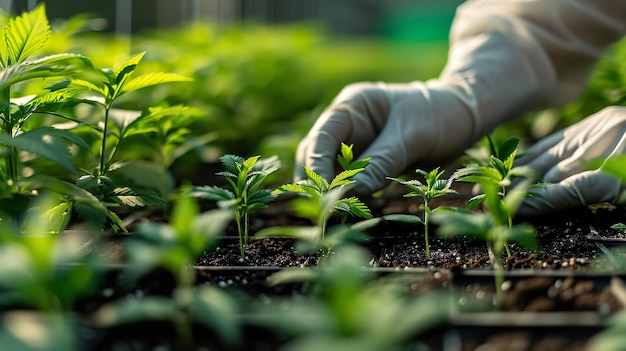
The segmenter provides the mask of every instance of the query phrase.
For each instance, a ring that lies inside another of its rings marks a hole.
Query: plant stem
[[[424,232],[425,244],[426,256],[429,261],[430,259],[429,238],[429,215],[430,209],[428,205],[428,201],[426,200],[425,199],[424,208]]]
[[[504,298],[504,293],[502,288],[504,281],[504,272],[503,263],[501,255],[501,249],[499,255],[496,251],[494,254],[494,260],[495,258],[494,267],[494,279],[496,291],[496,296],[498,303],[502,302]]]
[[[511,252],[509,244],[507,240],[505,240],[504,243],[504,249],[506,250],[507,256],[508,257],[512,256],[511,255]],[[511,230],[513,225],[512,222],[512,218],[510,215],[508,218],[508,224],[509,230]]]
[[[100,155],[99,170],[99,175],[102,176],[106,174],[105,163],[106,142],[107,138],[108,128],[108,121],[109,117],[110,105],[105,106],[105,113],[104,124],[102,134],[102,139]]]
[[[10,110],[11,112],[10,101],[10,87],[0,90],[0,103],[2,104],[2,108],[0,111],[4,118],[3,131],[8,137],[13,137],[13,125]],[[7,183],[12,189],[16,189],[17,185],[18,168],[17,155],[17,148],[7,145],[8,151],[6,158],[6,173]]]
[[[245,257],[244,246],[244,234],[242,224],[242,220],[241,211],[237,209],[235,213],[235,218],[237,226],[238,233],[239,235],[239,239],[240,253],[242,258]]]
[[[243,219],[244,233],[244,244],[247,244],[248,242],[249,223],[249,215],[247,211],[244,211]]]

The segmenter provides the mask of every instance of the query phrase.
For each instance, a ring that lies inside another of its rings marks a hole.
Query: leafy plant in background
[[[64,78],[85,74],[93,69],[89,61],[85,56],[68,53],[57,54],[35,59],[38,52],[47,41],[50,35],[50,28],[43,3],[32,11],[9,19],[4,31],[3,42],[0,46],[0,138],[1,156],[4,160],[4,167],[0,167],[0,198],[6,199],[2,203],[9,206],[0,206],[12,216],[21,216],[20,211],[27,207],[34,190],[43,188],[54,189],[60,193],[58,209],[65,208],[65,210],[54,212],[63,216],[73,211],[74,205],[85,206],[98,215],[108,219],[113,223],[121,224],[117,216],[106,209],[94,196],[62,180],[37,173],[27,177],[21,176],[24,166],[20,161],[20,152],[26,152],[35,157],[48,160],[72,174],[77,174],[68,145],[70,143],[84,149],[90,148],[82,139],[68,131],[44,125],[34,128],[25,128],[26,123],[38,114],[47,114],[66,120],[80,122],[70,117],[52,112],[54,106],[64,103],[81,92],[82,88],[68,88],[55,91],[39,91],[38,95],[12,99],[12,89],[17,85],[45,78]],[[67,223],[57,218],[50,222]],[[57,227],[55,231],[61,231],[64,227]]]
[[[99,69],[96,74],[79,78],[68,79],[54,84],[48,88],[53,92],[64,91],[70,89],[81,89],[91,95],[79,98],[75,103],[85,103],[98,106],[103,110],[103,121],[98,121],[102,125],[99,149],[98,156],[98,164],[94,171],[80,177],[77,181],[77,185],[89,191],[103,201],[115,204],[133,207],[138,206],[159,206],[164,204],[165,200],[159,197],[157,193],[150,189],[127,184],[117,185],[110,176],[111,172],[118,171],[128,164],[124,162],[115,162],[115,155],[122,141],[131,130],[137,133],[137,129],[127,129],[134,126],[132,121],[137,119],[137,115],[127,113],[116,117],[113,106],[117,99],[126,94],[144,88],[165,83],[190,81],[190,79],[174,73],[152,72],[143,74],[136,77],[131,77],[146,52],[142,52],[130,58],[114,69]]]
[[[526,195],[527,183],[522,183],[508,193],[502,198],[497,185],[489,182],[482,184],[485,197],[487,213],[474,212],[461,208],[446,208],[433,214],[432,221],[439,224],[437,234],[444,236],[467,236],[479,238],[489,244],[493,253],[494,278],[497,295],[500,300],[503,296],[502,285],[504,281],[504,269],[502,255],[504,248],[510,241],[517,242],[531,250],[537,249],[538,244],[534,236],[535,228],[526,223],[511,225],[509,220],[516,212]]]
[[[424,211],[424,217],[423,221],[426,253],[427,258],[430,259],[429,238],[429,216],[438,209],[432,209],[430,205],[430,201],[435,198],[441,197],[447,195],[456,193],[456,191],[450,188],[455,178],[443,179],[439,179],[444,172],[445,171],[439,171],[439,168],[435,168],[430,173],[417,168],[416,172],[424,177],[426,182],[425,184],[417,180],[405,180],[397,178],[388,177],[388,179],[399,183],[411,189],[412,191],[404,195],[404,197],[418,197],[422,199],[424,203],[420,206]]]
[[[368,260],[368,252],[357,246],[350,245],[339,248],[333,258],[316,267],[286,269],[269,277],[270,284],[278,284],[300,282],[308,283],[312,288],[311,296],[296,303],[279,299],[267,305],[259,305],[249,318],[251,323],[269,327],[288,337],[289,342],[280,350],[329,350],[333,351],[346,350],[373,351],[394,350],[405,346],[421,333],[442,323],[447,319],[449,302],[447,294],[440,291],[411,297],[405,295],[405,287],[391,284],[369,284],[373,277],[370,272],[363,270],[363,263]]]
[[[489,145],[489,155],[486,161],[479,158],[474,158],[474,160],[455,172],[452,177],[459,181],[470,182],[478,184],[482,186],[485,184],[492,184],[496,186],[501,197],[505,197],[507,193],[511,188],[512,183],[515,178],[539,179],[540,177],[538,173],[528,166],[514,166],[514,162],[518,151],[519,139],[515,138],[510,138],[496,144],[489,135],[485,135]],[[484,192],[473,197],[468,201],[467,208],[472,209],[484,202],[488,198]],[[511,255],[509,246],[506,242],[504,246],[508,256]],[[512,215],[507,220],[510,226],[512,226]],[[534,196],[533,192],[527,192],[525,196]]]
[[[201,135],[195,135],[190,129],[190,125],[205,117],[207,112],[193,107],[181,105],[175,106],[162,106],[150,107],[144,111],[127,111],[122,115],[113,114],[115,134],[120,135],[128,147],[124,154],[125,158],[136,160],[119,170],[128,178],[132,178],[133,182],[157,189],[162,198],[167,199],[175,187],[171,178],[170,169],[175,161],[191,150],[203,147],[208,143],[217,139],[216,133],[212,132]],[[124,118],[115,119],[119,116]]]
[[[320,239],[323,239],[325,234],[328,216],[336,213],[342,215],[342,221],[346,220],[348,215],[363,218],[372,218],[371,212],[361,200],[354,196],[345,198],[335,196],[337,194],[343,194],[347,191],[344,187],[354,183],[352,177],[365,169],[369,162],[369,158],[357,161],[353,161],[352,145],[348,146],[342,142],[340,154],[337,159],[343,170],[338,174],[329,182],[321,176],[308,167],[304,166],[305,171],[308,179],[306,183],[294,183],[282,185],[275,190],[275,194],[289,193],[298,194],[313,199],[316,204],[312,206],[311,202],[306,200],[298,202],[294,200],[294,210],[300,215],[306,218],[311,218],[317,220],[320,231]],[[325,196],[332,191],[335,195],[331,196]],[[334,201],[327,201],[330,199]]]
[[[266,178],[280,168],[280,162],[277,157],[270,157],[265,159],[255,156],[245,159],[239,156],[228,154],[219,158],[226,170],[216,174],[224,176],[231,189],[214,186],[207,186],[193,187],[191,191],[194,196],[216,201],[223,207],[231,207],[235,209],[234,214],[239,236],[239,241],[241,256],[245,257],[244,246],[248,242],[249,230],[249,222],[250,210],[266,207],[268,203],[274,200],[276,196],[270,189],[263,188]]]

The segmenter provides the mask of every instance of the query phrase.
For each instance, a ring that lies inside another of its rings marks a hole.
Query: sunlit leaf
[[[158,72],[159,73],[147,73],[132,79],[122,86],[122,94],[138,90],[143,88],[160,84],[178,82],[184,82],[191,81],[191,79],[187,77],[178,74]]]
[[[47,17],[44,4],[40,4],[32,11],[10,19],[5,29],[4,34],[6,49],[3,48],[1,60],[4,67],[17,63],[23,62],[44,46],[49,37],[50,32],[50,28]]]

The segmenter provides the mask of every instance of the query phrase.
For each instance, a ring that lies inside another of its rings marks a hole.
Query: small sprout
[[[424,210],[424,221],[423,219],[425,241],[426,253],[427,258],[430,260],[429,238],[429,218],[430,214],[437,210],[430,207],[430,200],[450,194],[458,193],[454,190],[450,188],[454,180],[453,178],[447,179],[439,179],[445,171],[439,171],[439,168],[435,168],[431,172],[427,172],[420,169],[416,169],[416,173],[420,174],[424,177],[426,182],[425,184],[417,180],[406,180],[388,177],[387,179],[397,182],[411,189],[412,191],[404,195],[404,197],[418,197],[422,199],[424,203],[419,207]]]
[[[233,207],[235,211],[235,219],[240,239],[240,246],[241,256],[245,256],[244,245],[248,243],[249,227],[249,214],[251,210],[266,207],[268,203],[274,200],[276,196],[270,189],[262,188],[264,182],[269,175],[280,168],[280,162],[275,155],[266,159],[260,159],[260,156],[255,156],[245,159],[235,155],[227,154],[219,158],[226,170],[216,174],[224,176],[231,189],[214,186],[193,187],[192,194],[197,197],[204,198],[216,201],[223,207]]]
[[[510,191],[513,180],[522,178],[536,180],[541,178],[539,174],[531,168],[527,166],[521,166],[515,167],[514,162],[518,151],[519,139],[515,138],[507,139],[497,145],[488,134],[486,137],[488,141],[490,154],[487,160],[482,160],[476,159],[454,173],[453,177],[459,181],[476,183],[482,185],[489,184],[497,186],[500,189],[495,193],[502,198]],[[481,204],[487,200],[487,194],[483,193],[473,197],[468,201],[467,208],[472,209]],[[504,243],[507,255],[511,255],[508,243]],[[526,191],[524,196],[536,196],[533,192]],[[509,227],[512,226],[512,214],[508,219]]]
[[[308,167],[304,167],[307,178],[306,183],[294,183],[282,185],[275,190],[273,194],[290,193],[300,194],[315,201],[306,201],[306,206],[298,202],[294,203],[294,210],[305,217],[317,221],[320,228],[320,239],[324,239],[327,219],[332,214],[341,214],[344,223],[348,215],[363,218],[372,218],[371,212],[363,202],[356,197],[342,198],[347,189],[346,187],[354,183],[353,177],[365,169],[369,162],[369,158],[353,162],[352,145],[341,144],[341,153],[337,159],[344,170],[335,176],[330,182]]]
[[[528,224],[511,225],[508,220],[516,212],[526,195],[527,183],[522,183],[505,196],[501,198],[496,185],[491,183],[486,183],[482,185],[486,196],[487,212],[483,213],[472,212],[463,208],[455,209],[447,208],[433,215],[433,221],[439,224],[438,234],[444,236],[469,236],[478,238],[488,243],[494,254],[494,276],[497,294],[500,302],[503,296],[502,285],[504,281],[504,271],[502,253],[509,241],[514,241],[531,250],[537,249],[538,243],[534,236],[535,228]]]

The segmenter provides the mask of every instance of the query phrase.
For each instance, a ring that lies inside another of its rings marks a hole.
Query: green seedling
[[[318,266],[284,270],[269,277],[268,282],[273,285],[296,282],[308,284],[312,291],[309,298],[297,302],[274,299],[268,304],[258,304],[248,317],[253,325],[257,324],[277,330],[282,335],[289,335],[289,342],[279,350],[358,350],[375,351],[403,349],[418,334],[445,322],[448,315],[448,295],[439,291],[410,297],[404,293],[406,288],[398,284],[377,284],[372,282],[373,276],[371,272],[363,269],[363,265],[369,258],[369,254],[362,248],[355,245],[349,245],[338,249],[332,260],[327,260]]]
[[[264,228],[255,234],[256,238],[279,237],[291,238],[296,240],[295,250],[299,252],[321,252],[324,257],[330,254],[334,248],[353,242],[363,241],[367,239],[366,230],[377,225],[381,218],[372,218],[352,224],[339,223],[327,228],[327,222],[330,216],[334,213],[336,204],[342,199],[346,191],[346,187],[337,187],[323,194],[318,198],[311,197],[298,199],[293,204],[294,211],[300,215],[310,220],[315,225],[309,226],[292,226]]]
[[[71,174],[77,173],[68,144],[84,149],[90,148],[81,138],[68,131],[45,125],[35,126],[27,126],[27,122],[33,121],[33,116],[46,114],[73,122],[73,118],[50,112],[53,107],[68,100],[79,93],[83,89],[65,89],[54,92],[37,90],[34,95],[12,98],[13,89],[38,80],[63,78],[74,76],[91,69],[91,62],[85,57],[77,54],[63,53],[38,58],[39,53],[49,39],[51,32],[45,12],[45,5],[41,4],[31,11],[16,17],[11,17],[5,25],[0,45],[0,158],[4,160],[0,167],[0,208],[8,214],[20,216],[20,211],[28,207],[35,191],[44,188],[64,188],[59,197],[59,205],[68,204],[70,213],[74,204],[79,203],[90,206],[94,211],[114,221],[114,214],[102,209],[99,203],[92,207],[94,203],[88,196],[69,184],[60,184],[61,180],[51,179],[42,174],[36,173],[28,177],[23,174],[27,164],[21,161],[20,154],[28,153],[31,159],[43,159]]]
[[[103,112],[102,128],[98,130],[101,134],[98,156],[98,165],[93,172],[89,172],[77,180],[77,184],[93,193],[103,201],[130,207],[143,206],[159,206],[166,203],[154,190],[126,184],[119,187],[109,173],[117,171],[127,166],[128,162],[115,162],[115,156],[122,141],[127,135],[136,130],[131,127],[137,126],[132,122],[138,119],[136,115],[124,113],[117,117],[113,108],[116,101],[121,97],[127,94],[144,88],[166,83],[190,81],[190,79],[177,74],[158,72],[145,73],[136,77],[132,77],[145,54],[142,52],[130,58],[113,69],[108,69],[93,70],[92,74],[84,77],[64,80],[49,86],[50,92],[55,92],[77,89],[87,92],[89,96],[82,96],[72,102],[77,103],[84,103],[100,107]]]
[[[458,193],[454,190],[450,188],[454,180],[453,178],[446,179],[439,179],[444,172],[445,171],[439,171],[439,168],[436,168],[430,172],[427,172],[417,168],[416,172],[424,177],[426,182],[425,184],[417,180],[406,180],[388,177],[387,179],[397,182],[411,189],[412,191],[404,195],[404,197],[418,197],[422,199],[424,203],[419,207],[424,210],[424,217],[423,221],[426,253],[427,258],[430,259],[429,238],[429,218],[432,213],[439,209],[432,209],[430,205],[430,201],[435,198],[441,197],[446,195]]]
[[[526,195],[526,183],[521,184],[503,197],[500,196],[497,185],[490,183],[482,184],[485,195],[487,212],[482,213],[472,212],[464,208],[455,209],[447,208],[434,214],[432,218],[433,222],[438,223],[439,227],[437,231],[438,235],[447,236],[468,236],[478,238],[488,243],[492,249],[494,261],[494,277],[497,295],[500,302],[503,296],[502,285],[504,281],[504,268],[502,254],[507,244],[512,241],[517,242],[528,249],[537,250],[538,244],[534,236],[535,228],[528,224],[510,225],[509,218],[514,215]]]
[[[169,223],[148,223],[140,225],[128,244],[128,263],[124,269],[124,283],[132,286],[145,274],[157,268],[164,268],[173,275],[176,286],[172,297],[150,296],[139,299],[125,299],[116,301],[103,307],[94,314],[93,319],[98,326],[107,327],[123,325],[141,321],[170,321],[176,330],[179,344],[173,346],[177,349],[189,349],[193,340],[192,327],[194,322],[198,322],[214,331],[227,343],[236,343],[240,338],[236,315],[236,305],[231,297],[215,288],[207,286],[196,288],[196,273],[193,267],[200,255],[214,244],[233,216],[229,210],[219,209],[201,213],[195,199],[184,195],[174,203]]]
[[[263,188],[266,178],[280,168],[280,162],[276,156],[262,159],[258,155],[245,159],[243,157],[228,154],[219,158],[226,170],[216,174],[224,176],[231,189],[224,188],[217,186],[209,186],[193,187],[191,191],[194,196],[216,201],[223,207],[231,207],[235,208],[234,215],[240,240],[239,241],[241,256],[245,256],[244,247],[248,243],[249,230],[249,220],[250,212],[255,209],[266,207],[268,203],[274,200],[277,196],[269,189]]]
[[[310,168],[304,167],[308,179],[306,183],[294,183],[282,185],[275,190],[274,194],[293,193],[301,195],[314,200],[294,201],[294,210],[303,217],[314,219],[320,228],[320,239],[324,239],[328,219],[331,214],[339,214],[344,223],[348,215],[363,218],[372,218],[371,212],[363,202],[356,197],[342,197],[348,186],[355,182],[352,177],[364,170],[370,159],[353,161],[352,145],[341,144],[341,152],[338,156],[337,160],[344,170],[338,174],[329,182]],[[325,195],[333,192],[333,195]]]
[[[67,145],[67,141],[83,147],[87,145],[69,132],[48,127],[27,131],[22,130],[23,125],[32,115],[45,109],[46,106],[55,102],[61,97],[48,95],[31,99],[21,100],[21,104],[11,102],[11,90],[16,84],[35,79],[58,77],[64,77],[78,72],[77,65],[88,66],[88,60],[82,56],[68,53],[53,55],[35,59],[36,55],[49,39],[50,28],[43,3],[32,11],[10,19],[5,26],[0,44],[0,121],[1,125],[0,136],[0,144],[3,149],[2,155],[5,160],[5,167],[0,169],[1,190],[17,191],[19,170],[18,150],[27,151],[37,156],[51,160],[71,172],[76,172]],[[67,90],[65,94],[72,94]]]
[[[532,179],[540,179],[540,175],[530,167],[526,166],[514,166],[514,162],[518,151],[519,139],[515,138],[509,138],[498,144],[494,143],[491,137],[487,134],[486,138],[488,142],[490,154],[487,160],[481,160],[477,159],[455,172],[452,177],[459,181],[475,183],[480,185],[487,184],[492,184],[497,186],[500,196],[503,197],[510,191],[513,180],[517,178]],[[473,197],[468,201],[467,208],[472,209],[481,204],[488,198],[484,192]],[[508,243],[505,243],[505,250],[510,257],[510,249]],[[508,218],[509,226],[512,226],[512,216]],[[536,195],[532,192],[524,192],[529,196]]]
[[[124,149],[124,157],[138,160],[120,170],[133,179],[136,183],[142,182],[151,187],[159,190],[161,197],[167,199],[174,189],[173,181],[169,172],[175,161],[191,150],[202,147],[208,143],[217,139],[217,134],[213,132],[197,135],[192,132],[192,124],[199,122],[206,116],[207,112],[198,108],[180,105],[166,107],[162,106],[150,107],[144,111],[126,111],[120,115],[113,115],[115,121],[112,125],[115,130],[115,134],[132,146]]]

